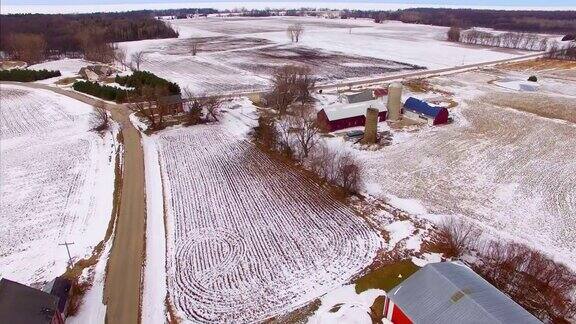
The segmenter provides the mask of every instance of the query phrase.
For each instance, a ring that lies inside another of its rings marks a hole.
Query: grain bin
[[[379,110],[375,108],[369,107],[366,112],[366,118],[364,136],[361,143],[367,144],[371,144],[376,142],[377,138],[377,126],[379,114]]]
[[[396,121],[400,118],[400,114],[402,106],[401,100],[402,88],[402,84],[397,82],[390,84],[388,88],[388,93],[387,108],[388,110],[387,119],[392,121]]]

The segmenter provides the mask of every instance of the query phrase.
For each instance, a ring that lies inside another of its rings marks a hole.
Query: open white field
[[[270,159],[239,134],[233,118],[228,115],[222,125],[203,125],[166,131],[152,137],[158,152],[161,169],[167,224],[167,254],[166,258],[169,300],[179,316],[187,322],[254,322],[291,310],[341,285],[371,262],[381,244],[380,237],[353,211],[332,197],[323,189],[281,163]],[[155,297],[162,305],[161,286],[156,291],[146,287],[154,287],[157,277],[145,279],[145,305]],[[149,253],[147,273],[158,276],[156,268],[165,266],[161,260],[152,261]],[[158,317],[150,319],[145,313],[145,322],[154,322]],[[150,163],[151,154],[147,158],[147,169],[151,170]],[[147,245],[153,244],[150,231]]]
[[[73,258],[80,258],[91,254],[93,247],[103,239],[111,215],[116,145],[113,135],[109,133],[102,136],[89,130],[88,121],[92,107],[49,91],[2,84],[1,88],[0,133],[1,156],[0,163],[0,276],[28,284],[50,280],[65,271],[68,259],[65,247],[57,245],[66,241],[75,243],[69,248]]]
[[[573,110],[576,105],[576,96],[551,95],[547,80],[541,81],[543,90],[536,94],[511,91],[487,83],[498,77],[496,73],[470,72],[431,79],[432,83],[457,94],[455,98],[461,104],[453,111],[456,122],[448,126],[428,127],[412,134],[404,134],[400,142],[376,152],[359,152],[366,163],[366,179],[372,192],[379,192],[383,198],[391,194],[403,198],[420,200],[429,213],[461,215],[475,220],[510,237],[529,243],[576,269],[576,151],[573,146],[576,138],[576,124],[567,121],[542,117],[519,109],[536,105],[536,110],[549,112]],[[531,100],[532,96],[538,96],[539,100]]]
[[[169,21],[180,33],[180,39],[150,40],[122,43],[118,46],[126,49],[129,57],[131,53],[143,50],[146,54],[142,68],[179,83],[183,87],[188,87],[198,92],[215,91],[222,93],[235,93],[262,90],[268,88],[270,76],[274,69],[285,64],[302,64],[310,67],[317,75],[321,83],[337,83],[341,80],[350,80],[381,76],[427,68],[444,68],[516,57],[527,52],[458,45],[445,41],[447,28],[431,26],[406,24],[391,21],[380,25],[365,19],[336,20],[308,17],[274,17],[260,18],[238,17],[208,17],[210,18],[173,20]],[[299,44],[291,44],[286,33],[287,26],[300,22],[306,29]],[[199,43],[197,56],[192,55],[192,43]]]

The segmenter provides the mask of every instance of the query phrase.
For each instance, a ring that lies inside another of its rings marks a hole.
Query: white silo
[[[388,87],[387,110],[388,108],[387,118],[388,120],[395,121],[399,120],[402,106],[401,100],[402,88],[402,84],[398,82],[394,82],[396,83],[391,83]]]

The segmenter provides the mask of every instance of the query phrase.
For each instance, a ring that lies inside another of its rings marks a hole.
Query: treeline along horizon
[[[61,54],[84,53],[85,41],[110,43],[148,39],[177,37],[178,33],[162,20],[156,19],[151,11],[133,11],[135,12],[79,14],[19,14],[1,15],[0,24],[0,50],[10,52],[11,39],[16,35],[40,35],[45,43],[45,49],[48,55]]]

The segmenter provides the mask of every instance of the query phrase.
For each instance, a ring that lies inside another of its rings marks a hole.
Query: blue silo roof
[[[389,297],[414,323],[520,323],[526,324],[541,323],[538,319],[466,266],[460,263],[450,262],[440,262],[426,265],[388,293]]]
[[[430,117],[435,118],[439,114],[443,107],[432,106],[425,102],[421,100],[417,99],[413,97],[409,97],[404,104],[404,108]]]

